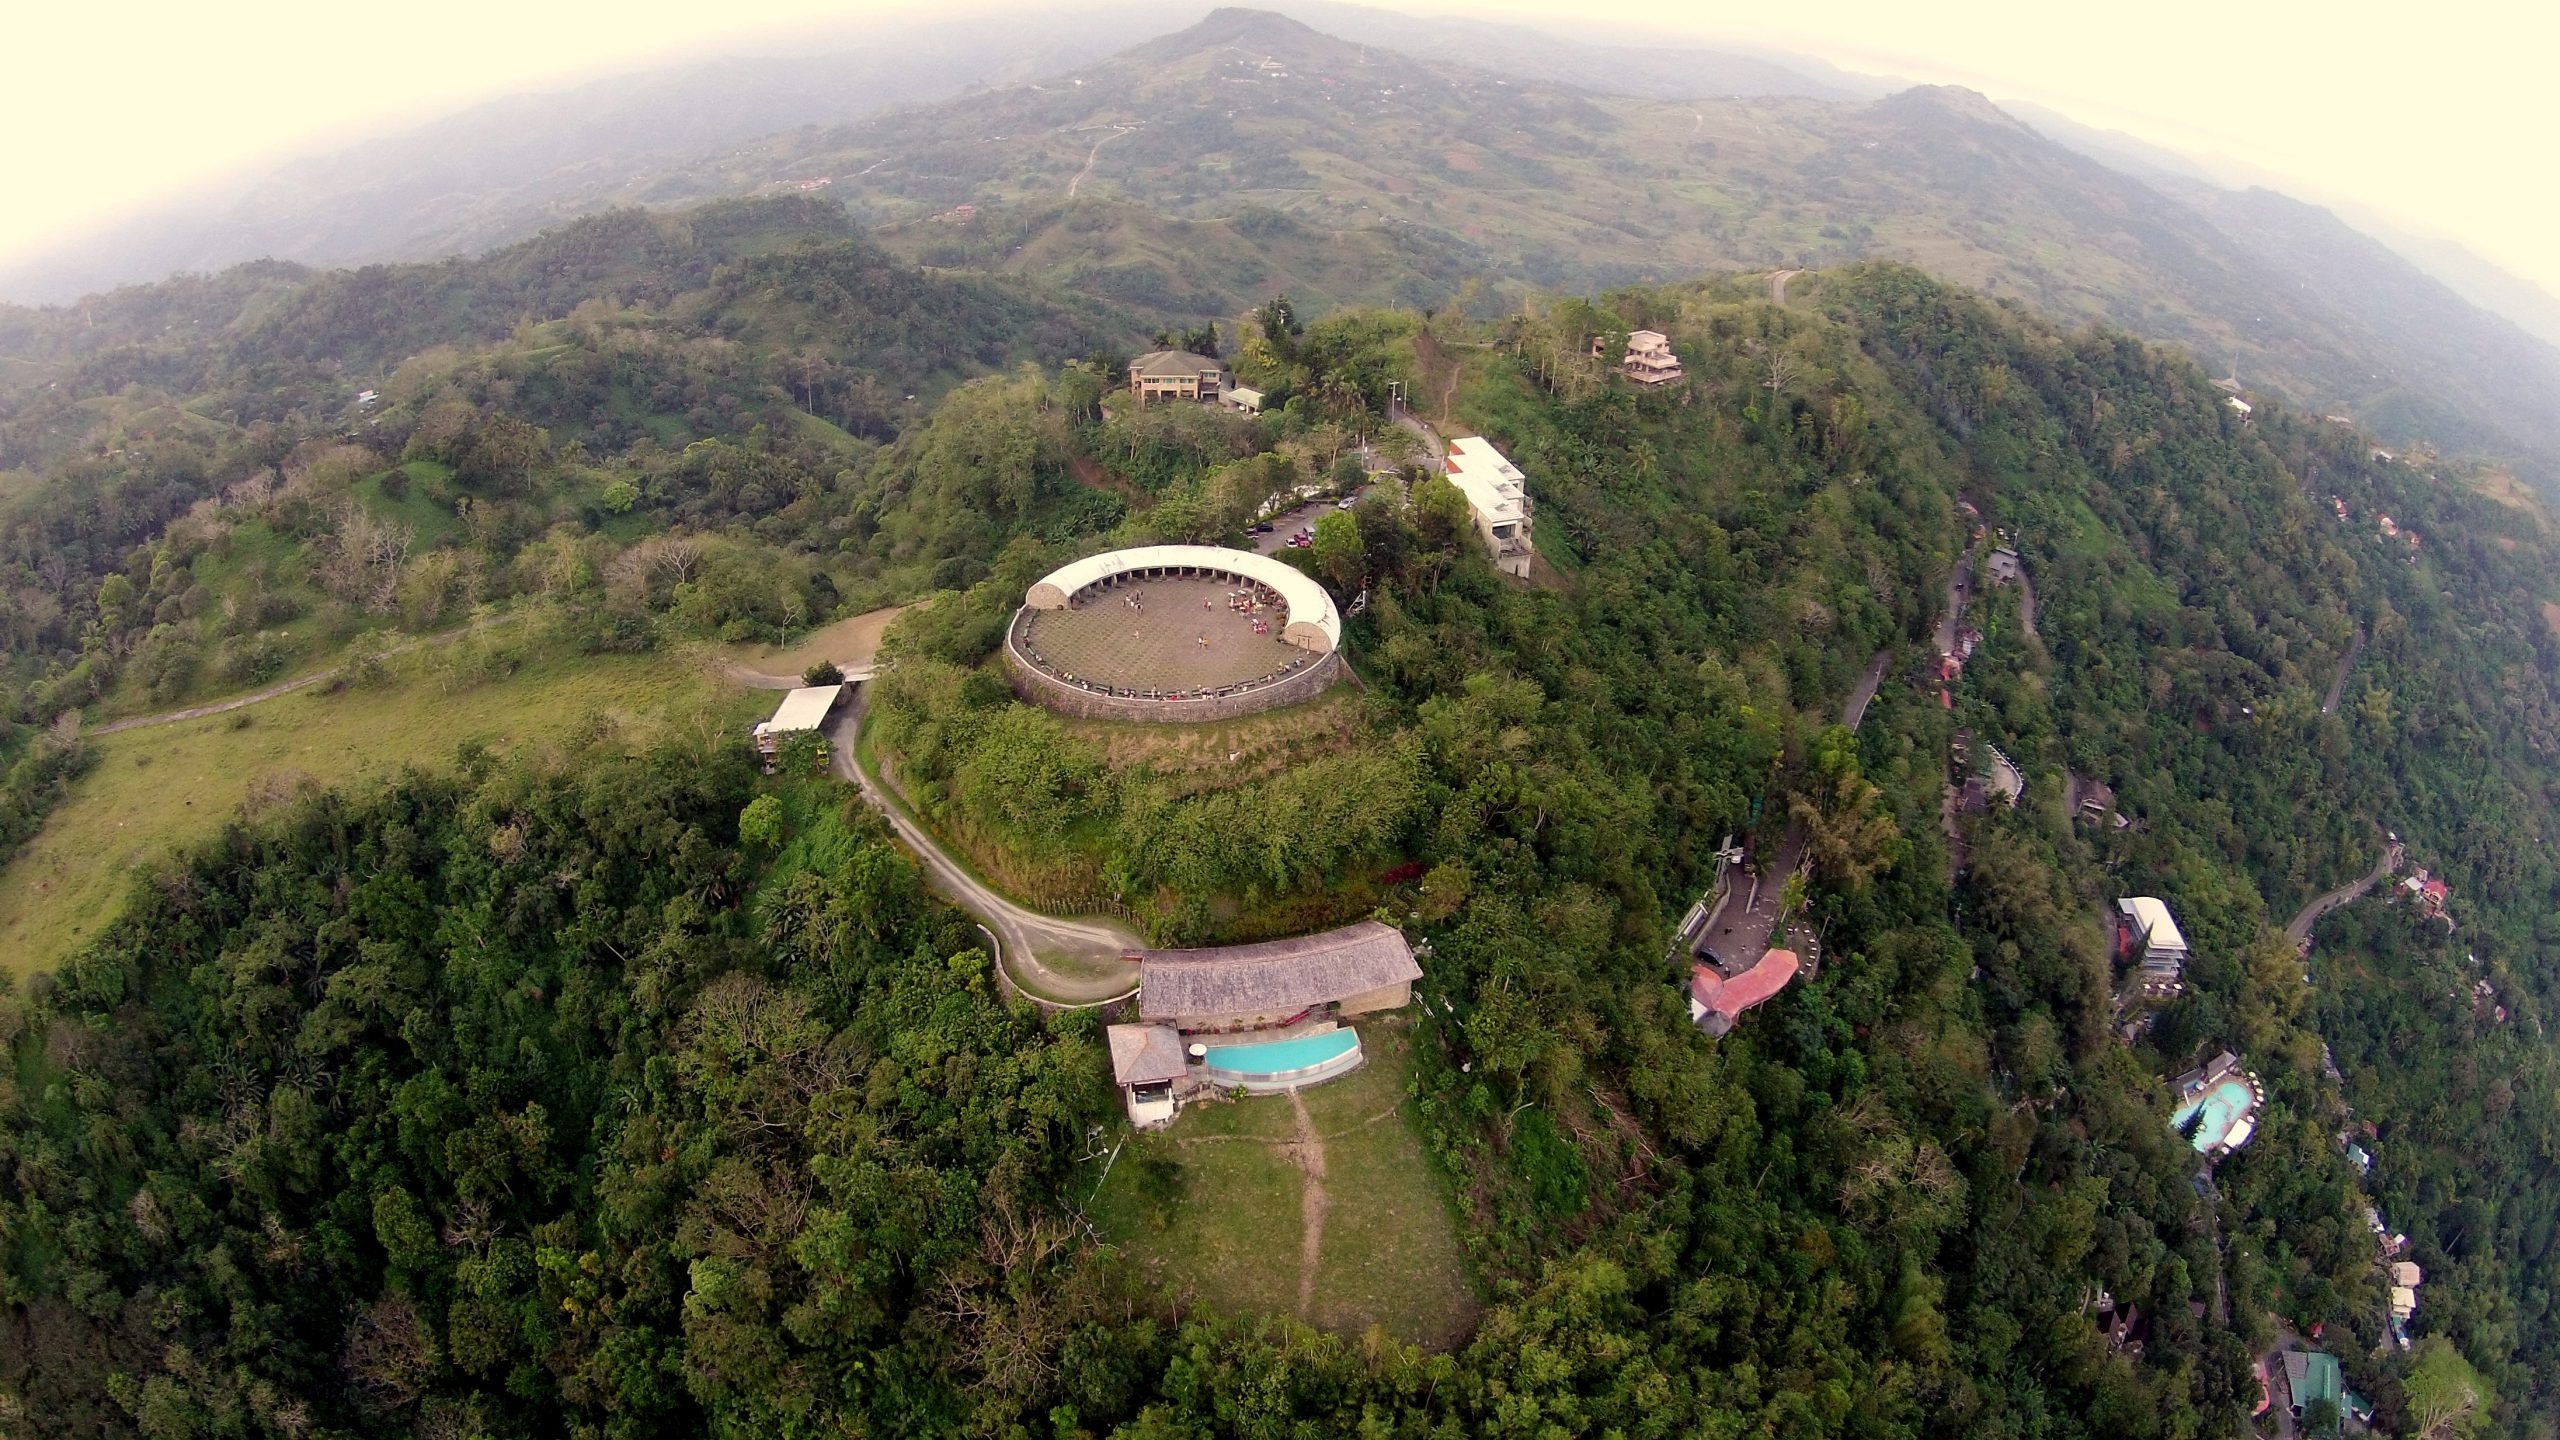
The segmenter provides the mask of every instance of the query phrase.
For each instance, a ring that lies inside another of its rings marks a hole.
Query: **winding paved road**
[[[1118,956],[1145,943],[1132,929],[1108,920],[1055,918],[1020,906],[976,878],[878,786],[855,760],[859,725],[867,709],[868,687],[859,687],[828,730],[836,775],[854,785],[889,821],[893,829],[917,856],[932,886],[975,915],[996,935],[1001,951],[998,964],[1040,999],[1085,1004],[1115,998],[1134,989],[1135,970],[1096,979],[1062,973],[1042,963],[1042,953],[1118,962]]]
[[[2367,631],[2359,624],[2349,649],[2344,656],[2321,709],[2322,714],[2334,714],[2341,701],[2344,687],[2367,639]]]
[[[1068,199],[1076,198],[1082,184],[1093,172],[1098,161],[1099,151],[1108,141],[1133,132],[1138,126],[1111,126],[1111,132],[1097,139],[1090,151],[1085,165],[1071,181],[1066,193]]]
[[[1973,562],[1970,551],[1962,555],[1948,582],[1946,606],[1937,625],[1935,636],[1938,652],[1942,654],[1953,653],[1956,633],[1972,594]]]
[[[2330,911],[2361,897],[2398,867],[2404,850],[2397,841],[2388,844],[2373,870],[2361,879],[2314,898],[2285,927],[2286,936],[2298,946],[2306,940],[2317,921]]]

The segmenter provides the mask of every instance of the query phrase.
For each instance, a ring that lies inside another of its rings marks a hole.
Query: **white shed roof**
[[[1288,564],[1268,555],[1216,546],[1156,545],[1109,551],[1069,563],[1033,584],[1026,602],[1036,609],[1062,608],[1078,592],[1112,576],[1152,568],[1192,567],[1228,573],[1270,588],[1288,608],[1288,620],[1282,639],[1325,653],[1340,647],[1341,620],[1333,601],[1322,585]]]
[[[2128,916],[2143,935],[2147,946],[2186,952],[2188,946],[2168,908],[2163,902],[2153,897],[2141,896],[2119,899],[2118,905],[2120,912]]]
[[[840,684],[797,688],[789,691],[767,724],[768,732],[807,731],[817,729],[832,709],[845,687]]]

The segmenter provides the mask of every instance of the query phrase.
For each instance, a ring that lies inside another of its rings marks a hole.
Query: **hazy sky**
[[[2388,6],[2364,0],[2154,0],[2106,5],[2030,0],[1796,0],[1781,4],[1680,3],[1676,0],[1391,0],[1384,8],[1578,25],[1589,16],[1818,54],[1845,67],[1950,82],[2044,104],[2076,119],[2272,172],[2305,198],[2353,200],[2416,230],[2446,235],[2560,295],[2560,193],[2550,181],[2560,108],[2552,67],[2560,10],[2545,0],[2449,0]],[[901,0],[446,0],[429,7],[295,0],[81,5],[62,0],[21,0],[1,26],[14,62],[0,93],[0,258],[33,250],[279,153],[320,149],[483,97],[817,22],[951,17],[974,6]]]

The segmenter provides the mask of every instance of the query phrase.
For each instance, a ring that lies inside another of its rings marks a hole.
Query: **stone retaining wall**
[[[1008,626],[1003,658],[1013,690],[1023,700],[1078,718],[1151,723],[1201,723],[1235,718],[1313,699],[1342,678],[1345,670],[1339,652],[1325,652],[1304,667],[1276,680],[1254,684],[1231,692],[1172,701],[1100,693],[1045,672],[1022,653],[1017,642],[1020,615]]]

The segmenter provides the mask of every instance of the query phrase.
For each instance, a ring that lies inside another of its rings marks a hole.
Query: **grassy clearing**
[[[838,621],[810,633],[802,641],[787,647],[741,644],[724,647],[721,653],[732,662],[747,669],[767,674],[796,675],[824,659],[847,669],[872,663],[888,625],[912,606],[890,606]]]
[[[329,694],[320,686],[235,712],[95,739],[99,760],[26,850],[0,874],[0,966],[19,976],[54,967],[113,919],[132,876],[174,848],[210,837],[249,798],[304,779],[331,786],[389,773],[406,764],[442,764],[466,738],[505,748],[559,739],[603,716],[622,723],[738,724],[766,699],[716,690],[697,666],[664,656],[580,658],[538,662],[508,677],[448,693],[436,678],[437,653],[424,653],[394,667],[400,678],[383,687]]]
[[[1329,1206],[1314,1300],[1314,1321],[1325,1328],[1352,1334],[1374,1323],[1399,1340],[1434,1345],[1453,1343],[1471,1328],[1476,1305],[1443,1182],[1423,1151],[1408,1098],[1412,1036],[1401,1019],[1362,1025],[1367,1064],[1351,1078],[1307,1091],[1303,1097],[1326,1148]]]
[[[443,464],[427,460],[413,460],[399,467],[405,483],[396,497],[385,487],[391,471],[361,479],[354,488],[358,498],[376,518],[404,525],[413,532],[413,550],[423,552],[460,539],[464,529],[450,498],[451,469]]]
[[[1308,1183],[1296,1153],[1296,1113],[1285,1096],[1190,1107],[1168,1132],[1133,1137],[1104,1188],[1087,1207],[1096,1226],[1148,1280],[1201,1308],[1224,1315],[1299,1314]],[[1412,1041],[1400,1017],[1362,1021],[1365,1068],[1302,1094],[1324,1154],[1324,1222],[1308,1320],[1328,1330],[1358,1335],[1374,1324],[1395,1338],[1430,1345],[1451,1343],[1471,1326],[1476,1307],[1444,1187],[1422,1149],[1407,1097]]]
[[[1169,725],[1060,718],[1069,732],[1094,744],[1114,772],[1145,771],[1161,777],[1198,777],[1199,789],[1230,788],[1355,744],[1366,730],[1360,694],[1347,685],[1338,685],[1312,701],[1229,721],[1184,725]]]

